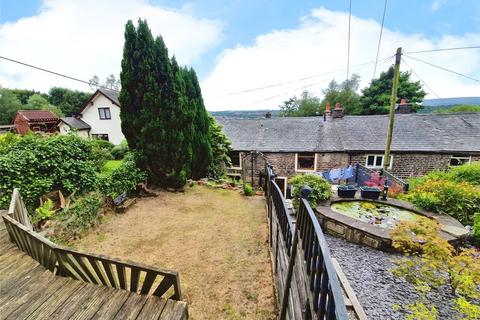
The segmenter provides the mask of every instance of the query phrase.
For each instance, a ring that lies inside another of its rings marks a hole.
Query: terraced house
[[[226,134],[231,140],[234,151],[231,156],[233,165],[229,170],[230,175],[240,176],[246,181],[258,184],[258,173],[263,170],[266,160],[276,168],[278,184],[286,188],[288,178],[298,173],[317,172],[358,163],[372,169],[381,169],[384,161],[385,140],[389,115],[356,116],[343,116],[341,109],[321,117],[266,118],[258,119],[231,119],[221,118],[217,119]],[[480,160],[480,113],[446,114],[422,114],[404,113],[395,115],[395,120],[390,167],[391,173],[402,178],[423,175],[430,171]]]

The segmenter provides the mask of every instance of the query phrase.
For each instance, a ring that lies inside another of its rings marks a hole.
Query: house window
[[[99,116],[101,120],[104,120],[111,119],[111,117],[110,108],[106,107],[104,108],[98,108]]]
[[[316,155],[315,153],[297,153],[296,156],[296,171],[315,171]]]
[[[241,169],[241,155],[239,151],[233,151],[229,153],[229,156],[231,160],[231,168],[236,168]]]
[[[276,177],[275,180],[275,182],[280,189],[284,197],[286,197],[287,182],[287,178],[285,177]]]
[[[366,159],[366,166],[367,168],[378,169],[382,169],[384,164],[384,156],[382,155],[368,155]],[[388,169],[392,169],[393,157],[394,156],[390,155],[390,162],[388,168]]]
[[[471,156],[451,156],[450,162],[450,166],[457,166],[470,163],[471,161]]]
[[[102,140],[109,141],[109,138],[108,134],[93,134],[91,135],[93,139],[98,139]]]

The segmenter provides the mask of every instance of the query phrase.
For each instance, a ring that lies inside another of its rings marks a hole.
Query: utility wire
[[[476,49],[480,49],[480,46],[468,46],[464,47],[460,47],[446,48],[427,50],[416,51],[408,52],[405,53],[409,54],[426,53],[431,52],[435,52],[448,51],[457,50]]]
[[[72,80],[80,82],[86,84],[90,86],[92,85],[90,82],[77,78],[63,74],[53,71],[49,70],[39,67],[16,60],[2,56],[0,56],[0,59],[2,59],[19,64],[25,66],[42,71],[62,77]],[[100,85],[93,85],[95,86],[99,88],[107,89],[111,91],[119,92],[120,91]]]
[[[351,20],[352,4],[352,0],[349,0],[349,11],[348,30],[348,35],[347,54],[347,73],[346,78],[348,83],[349,77],[349,73],[350,55],[350,45],[351,27]]]
[[[442,98],[428,85],[408,63],[402,57],[402,61],[422,83],[426,86],[429,91],[435,95],[438,99],[442,100]]]
[[[229,93],[226,95],[235,95],[252,92],[271,88],[281,86],[314,78],[334,73],[341,72],[347,70],[344,68],[340,69],[339,69],[309,76],[293,80],[286,81],[268,85],[252,88],[234,92]],[[375,61],[369,61],[352,66],[352,68],[355,68],[375,63]],[[387,56],[389,57],[382,58],[381,61],[385,61],[392,58],[392,56]]]
[[[374,68],[373,76],[372,80],[375,79],[376,71],[377,67],[378,59],[380,48],[383,31],[387,5],[388,0],[385,0],[384,3],[384,7],[381,25],[381,27],[378,44],[377,49],[376,60]]]
[[[405,54],[403,55],[409,58],[423,63],[440,69],[457,75],[461,76],[474,81],[479,82],[480,82],[480,80],[476,79],[458,72],[430,63],[426,61],[415,58]]]

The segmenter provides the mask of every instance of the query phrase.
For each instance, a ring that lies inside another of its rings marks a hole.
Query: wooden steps
[[[10,242],[2,220],[0,226],[0,309],[1,319],[128,319],[177,319],[182,320],[188,318],[187,306],[185,302],[134,293],[124,290],[82,282],[69,278],[54,275],[29,256],[18,249],[14,244]]]

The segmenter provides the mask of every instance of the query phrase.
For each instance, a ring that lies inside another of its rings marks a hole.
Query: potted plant
[[[356,193],[358,189],[354,186],[350,185],[342,185],[338,187],[337,192],[338,196],[342,198],[354,198]]]
[[[376,200],[379,198],[381,191],[379,188],[375,187],[362,186],[361,188],[360,186],[361,196],[362,198],[367,199]]]

